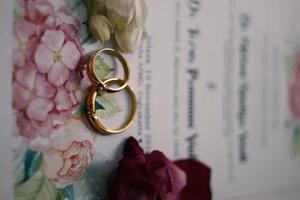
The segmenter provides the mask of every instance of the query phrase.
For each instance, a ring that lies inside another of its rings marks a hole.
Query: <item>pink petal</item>
[[[39,25],[38,25],[36,29],[36,35],[40,37],[41,38],[45,31],[50,29],[54,29],[57,27],[53,26],[48,25],[50,24],[43,23]]]
[[[71,159],[64,159],[64,162],[62,167],[58,173],[59,176],[63,176],[68,174],[67,173],[72,166],[72,162]]]
[[[64,159],[69,158],[72,156],[76,155],[80,153],[81,145],[79,142],[73,142],[71,146],[64,152],[62,156]]]
[[[21,85],[25,88],[29,89],[33,89],[34,84],[37,72],[35,68],[28,66],[30,67],[25,67],[20,69],[15,72],[16,74],[16,79],[20,85]]]
[[[23,113],[18,113],[17,116],[16,122],[21,134],[26,137],[30,139],[32,139],[36,137],[37,135],[37,133],[32,126],[29,120],[25,117]]]
[[[56,19],[60,21],[58,21],[58,25],[62,24],[66,24],[73,25],[76,27],[78,26],[78,22],[76,18],[73,16],[69,14],[64,13],[66,12],[58,11],[56,14],[56,15],[58,19]]]
[[[45,2],[35,3],[34,5],[35,9],[45,16],[48,15],[52,14],[54,12],[53,8],[50,3],[47,2],[49,1],[43,1]]]
[[[48,15],[53,14],[54,11],[53,8],[50,3],[46,2],[27,2],[26,5],[26,16],[31,20],[38,24],[43,23],[43,22]]]
[[[66,82],[65,87],[67,91],[74,91],[80,84],[80,78],[78,74],[77,75],[76,71],[71,71],[69,80]]]
[[[49,98],[53,97],[56,91],[55,87],[49,83],[44,75],[38,75],[36,79],[35,86],[35,91],[36,95],[40,97],[45,99],[49,99]]]
[[[25,57],[24,53],[17,49],[15,49],[13,53],[13,62],[14,66],[19,67],[23,67],[25,64]]]
[[[56,106],[56,108],[58,111],[67,110],[71,108],[72,108],[72,103],[69,97],[69,95],[66,91],[65,89],[61,88],[59,88],[56,95],[54,99]]]
[[[297,51],[295,54],[295,63],[298,70],[300,69],[300,51]]]
[[[80,44],[78,41],[78,31],[77,26],[69,24],[63,24],[61,25],[60,25],[59,29],[63,31],[64,31],[66,39],[67,40],[71,40],[76,43],[76,44],[79,48]]]
[[[77,105],[78,103],[75,92],[69,92],[70,99],[73,105]]]
[[[28,43],[26,47],[25,55],[27,62],[33,62],[34,60],[34,55],[37,48],[37,46],[39,42],[39,38],[38,37],[35,37],[31,38],[28,42]]]
[[[33,34],[34,36],[36,26],[32,23],[24,19],[19,19],[21,20],[17,20],[14,25],[14,32],[19,40],[26,42]]]
[[[49,138],[42,137],[40,136],[35,137],[37,138],[31,139],[29,141],[29,148],[32,150],[40,152],[45,153],[48,151],[49,151],[49,142],[50,142]]]
[[[78,64],[80,57],[80,53],[76,46],[73,42],[69,41],[63,46],[63,47],[60,52],[63,56],[63,60],[62,61],[68,68],[72,70],[76,68]]]
[[[41,42],[50,50],[54,51],[59,52],[59,51],[63,45],[65,38],[64,32],[59,30],[46,30],[44,34],[41,39]]]
[[[90,148],[94,142],[94,137],[92,133],[88,127],[81,121],[77,119],[72,118],[68,118],[70,119],[66,121],[63,126],[59,126],[51,135],[51,148],[60,151],[65,151],[71,146],[74,141],[79,142],[79,143],[86,142],[91,144]],[[90,151],[92,151],[91,148]]]
[[[70,71],[65,67],[63,63],[59,62],[55,62],[52,67],[51,71],[48,74],[48,78],[49,82],[57,86],[60,86],[64,84],[66,80],[68,80],[70,75]]]
[[[41,44],[40,43],[37,47],[34,57],[35,62],[39,71],[42,73],[48,73],[50,70],[54,62],[53,59],[53,52],[50,51],[45,45]]]
[[[27,89],[22,87],[22,86],[15,82],[13,85],[13,107],[17,109],[24,109],[29,103],[31,99],[31,91]]]
[[[35,129],[38,134],[43,137],[49,137],[50,132],[51,134],[52,128],[52,123],[50,119],[49,114],[46,120],[42,121],[43,122],[39,121],[31,120],[32,125]]]
[[[58,11],[64,10],[68,10],[69,11],[68,3],[69,5],[70,1],[68,0],[59,0],[61,1],[57,1],[54,5],[53,4],[54,10],[57,14]]]
[[[62,153],[58,151],[50,151],[46,153],[45,153],[43,158],[43,162],[42,169],[45,174],[48,178],[53,179],[58,178],[58,173],[61,168],[63,165],[63,160],[61,156]]]
[[[44,121],[47,119],[49,111],[51,111],[52,110],[54,106],[52,102],[49,100],[44,99],[40,98],[35,98],[37,99],[32,100],[28,106],[26,110],[27,112],[27,116],[31,119],[38,121]]]
[[[65,111],[60,111],[62,112],[58,112],[51,114],[50,115],[51,120],[54,127],[57,127],[64,124],[66,120],[71,118],[71,112]]]
[[[55,27],[56,25],[56,16],[54,16],[50,15],[50,17],[49,15],[45,21],[45,25],[46,24],[51,27]]]
[[[291,112],[294,118],[299,120],[300,118],[300,81],[296,79],[297,80],[294,80],[289,89],[289,104]]]

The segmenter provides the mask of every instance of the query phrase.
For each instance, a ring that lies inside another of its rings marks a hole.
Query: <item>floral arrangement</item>
[[[92,163],[95,153],[93,146],[95,135],[84,122],[85,110],[84,99],[86,91],[90,84],[87,77],[85,60],[83,55],[85,54],[78,34],[80,30],[79,21],[72,13],[70,9],[70,1],[57,1],[37,0],[33,1],[17,0],[15,7],[14,35],[13,70],[13,107],[15,111],[17,130],[17,136],[21,136],[23,145],[17,150],[16,157],[17,162],[15,192],[16,198],[27,199],[64,199],[74,191],[72,184],[82,178]],[[97,101],[96,106],[102,118],[108,118],[121,111],[113,97],[100,97]],[[105,78],[111,70],[105,62],[99,58],[96,63],[96,70],[99,76]]]
[[[106,162],[107,158],[95,151],[94,145],[96,136],[93,130],[88,127],[85,121],[85,109],[84,99],[87,89],[90,85],[86,72],[86,50],[84,46],[86,41],[90,39],[90,33],[83,34],[84,24],[88,26],[94,38],[101,42],[109,40],[125,53],[133,53],[145,35],[144,25],[147,15],[147,8],[144,0],[89,0],[85,1],[73,0],[52,1],[48,0],[16,0],[15,5],[13,30],[14,36],[13,67],[12,83],[13,87],[13,104],[16,120],[16,137],[20,138],[21,145],[15,151],[16,172],[15,189],[15,199],[109,199],[113,200],[142,199],[180,200],[190,199],[212,199],[209,186],[210,170],[204,165],[196,161],[189,160],[172,162],[159,151],[155,151],[149,154],[145,154],[134,138],[128,139],[125,145],[123,158],[117,170],[115,179],[109,176],[109,171]],[[107,119],[122,111],[114,97],[105,95],[97,98],[96,109],[100,117]],[[113,69],[99,57],[96,62],[95,70],[99,77],[105,78]],[[83,20],[76,16],[77,9],[87,9],[89,18]],[[110,188],[106,180],[116,180]]]

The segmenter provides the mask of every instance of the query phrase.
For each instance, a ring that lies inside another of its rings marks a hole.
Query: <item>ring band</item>
[[[132,124],[136,114],[137,104],[135,95],[133,89],[127,84],[125,84],[124,80],[117,78],[110,78],[104,81],[103,80],[103,85],[117,84],[122,86],[125,85],[125,89],[128,93],[130,97],[131,103],[131,112],[127,120],[126,121],[119,129],[115,130],[110,129],[104,126],[101,122],[99,118],[96,113],[96,110],[95,103],[98,92],[98,88],[94,87],[91,87],[88,93],[86,101],[87,109],[87,113],[88,119],[91,124],[95,129],[99,133],[107,135],[120,133],[128,129]],[[101,94],[104,95],[106,94]]]
[[[109,48],[103,48],[93,53],[89,60],[88,67],[88,72],[87,74],[91,82],[94,87],[98,87],[99,85],[103,86],[106,91],[111,93],[116,92],[123,90],[127,86],[129,78],[129,68],[127,63],[124,57],[117,51],[113,49]],[[124,72],[124,77],[122,81],[122,85],[121,85],[118,87],[109,87],[111,86],[105,84],[105,79],[104,81],[97,77],[94,71],[94,65],[97,55],[103,54],[101,53],[106,53],[111,55],[115,57],[121,62]]]

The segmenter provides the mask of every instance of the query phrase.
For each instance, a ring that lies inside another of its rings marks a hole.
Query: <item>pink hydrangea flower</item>
[[[44,34],[41,39],[41,43],[37,47],[36,54],[35,52],[34,58],[35,62],[40,73],[47,74],[47,77],[50,83],[57,86],[62,86],[69,78],[70,74],[70,70],[74,70],[76,68],[80,58],[80,52],[76,45],[73,41],[67,40],[64,32],[60,30],[46,30]]]
[[[21,133],[28,138],[32,139],[40,135],[46,137],[50,134],[51,128],[54,128],[62,124],[66,119],[70,117],[72,111],[79,102],[75,95],[75,89],[68,85],[79,85],[78,78],[79,77],[67,80],[65,85],[70,87],[58,87],[47,80],[46,75],[39,73],[37,67],[32,63],[15,71],[15,80],[13,84],[14,89],[13,96],[13,102],[14,108],[20,112],[17,116],[17,123],[20,128]]]
[[[25,10],[25,14],[23,18],[17,20],[14,24],[15,47],[14,54],[13,93],[13,105],[16,110],[16,119],[20,132],[29,142],[32,149],[42,151],[46,151],[48,148],[50,134],[64,124],[66,120],[70,119],[73,112],[81,101],[76,95],[81,79],[79,75],[78,68],[82,55],[82,50],[79,45],[77,21],[67,10],[66,1],[61,1],[57,3],[53,4],[46,0],[40,0],[26,1],[24,0],[22,4]]]
[[[31,61],[32,59],[32,52],[33,54],[35,48],[38,41],[39,40],[35,37],[36,25],[33,23],[24,19],[20,19],[14,23],[14,49],[13,56],[14,66],[19,67],[25,66],[26,60]]]
[[[24,5],[26,12],[26,16],[24,16],[37,24],[42,24],[46,23],[49,25],[55,23],[56,26],[63,24],[71,24],[76,25],[77,21],[76,18],[68,13],[68,1],[64,0],[56,1],[55,3],[51,3],[47,0],[30,0],[32,1],[27,1]]]
[[[37,24],[43,24],[48,16],[52,14],[53,14],[54,10],[52,5],[46,0],[33,0],[31,1],[26,1],[24,2],[25,14],[25,18],[26,18],[36,23]]]

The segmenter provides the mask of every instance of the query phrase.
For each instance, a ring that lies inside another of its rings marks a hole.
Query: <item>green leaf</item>
[[[39,199],[44,200],[55,200],[57,195],[57,189],[53,183],[43,175],[41,171],[38,171],[27,181],[15,187],[15,199],[18,200],[35,200]]]
[[[293,57],[292,56],[288,56],[286,57],[287,69],[287,74],[290,78],[292,76],[295,70],[295,61]]]
[[[122,110],[119,106],[115,98],[111,95],[103,95],[101,96],[97,96],[96,101],[97,102],[101,104],[104,108],[104,110],[97,110],[97,114],[100,118],[107,119],[113,116],[117,113],[121,112]]]
[[[21,182],[24,180],[25,172],[24,174],[25,169],[24,162],[25,164],[24,160],[25,160],[24,156],[27,149],[27,145],[23,143],[22,142],[18,148],[14,150],[14,160],[15,164],[14,173],[16,174],[15,178],[15,182],[16,184]]]
[[[85,116],[87,112],[86,105],[87,104],[81,104],[78,108],[73,114],[77,116]],[[96,102],[95,105],[96,110],[100,110],[100,109],[104,110],[105,108],[98,102]]]
[[[63,200],[67,199],[70,200],[74,200],[74,189],[73,185],[68,185],[70,186],[67,186],[63,188],[58,190],[57,196],[56,200]]]
[[[300,128],[296,127],[295,129],[294,127],[293,138],[293,154],[296,156],[300,155]]]
[[[96,111],[97,110],[105,110],[105,109],[100,103],[96,101],[95,104]]]
[[[24,165],[24,178],[21,182],[21,183],[27,181],[33,174],[39,170],[42,162],[42,155],[41,153],[30,150],[27,150],[25,154]]]
[[[107,76],[113,69],[109,67],[107,63],[104,60],[104,59],[98,56],[97,55],[95,62],[95,73],[98,78],[102,79],[102,80],[106,78]]]
[[[21,4],[19,3],[17,2],[19,1],[15,1],[14,6],[14,20],[16,20],[24,16],[24,10]]]
[[[77,116],[82,116],[86,115],[86,104],[80,104],[78,108],[73,114]]]

